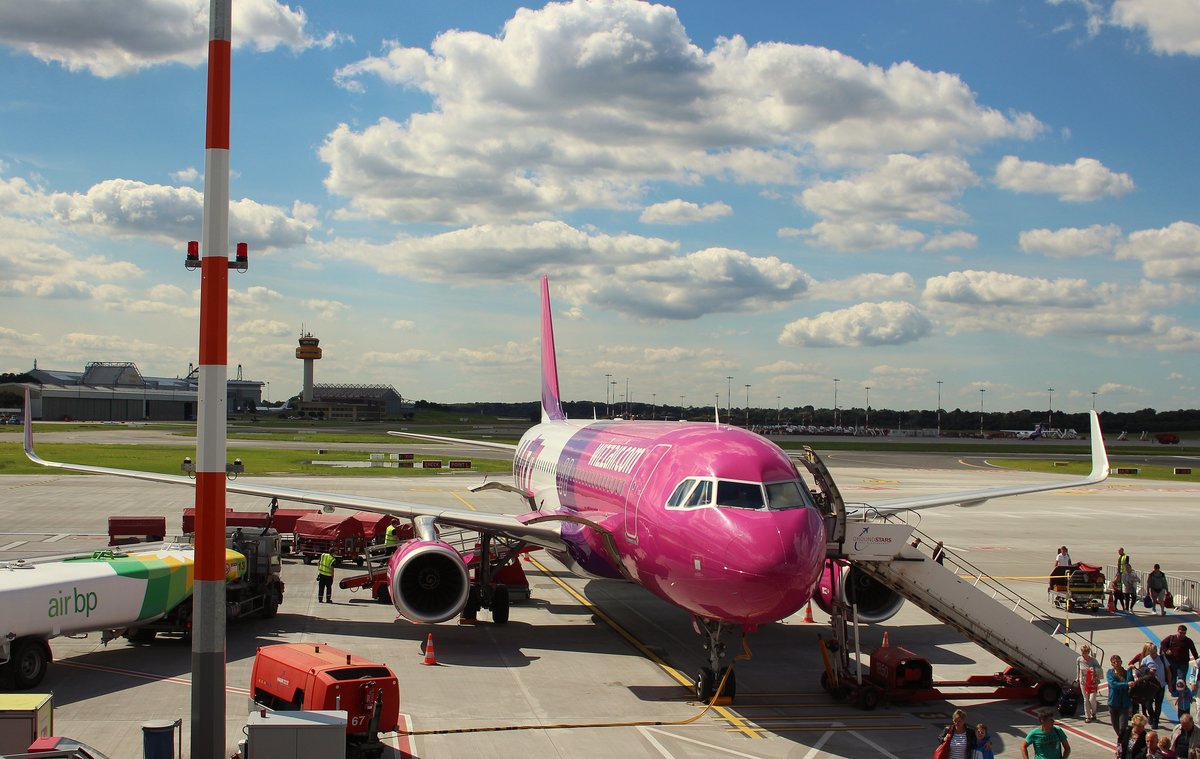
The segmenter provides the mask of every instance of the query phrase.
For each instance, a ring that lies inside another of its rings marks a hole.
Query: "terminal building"
[[[198,396],[198,380],[195,367],[191,367],[187,376],[172,378],[144,376],[133,362],[93,362],[86,365],[82,372],[38,369],[35,362],[34,368],[0,385],[0,393],[23,397],[26,385],[30,388],[32,419],[51,421],[195,421]],[[226,403],[230,413],[253,408],[261,403],[263,382],[242,379],[239,365],[237,379],[227,380]]]

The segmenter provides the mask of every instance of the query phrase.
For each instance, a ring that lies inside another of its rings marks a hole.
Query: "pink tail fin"
[[[548,278],[544,275],[541,279],[541,298],[542,302],[541,365],[542,378],[541,415],[542,421],[556,421],[566,419],[561,407],[549,291]]]

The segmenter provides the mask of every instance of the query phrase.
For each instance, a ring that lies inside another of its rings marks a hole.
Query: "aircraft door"
[[[625,512],[625,532],[628,539],[633,542],[637,542],[637,518],[645,487],[651,478],[665,454],[672,446],[668,444],[658,444],[643,457],[634,470],[626,495]]]

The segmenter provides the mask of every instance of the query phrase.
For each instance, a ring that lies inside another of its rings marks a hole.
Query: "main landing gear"
[[[699,617],[693,617],[693,626],[697,633],[704,636],[704,650],[708,653],[709,665],[701,668],[695,682],[695,693],[697,700],[707,703],[713,700],[714,696],[724,696],[732,701],[736,694],[736,677],[732,665],[722,665],[722,661],[725,657],[725,645],[721,636],[729,629],[729,625],[720,621]]]

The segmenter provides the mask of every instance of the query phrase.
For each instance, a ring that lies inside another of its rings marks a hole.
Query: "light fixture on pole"
[[[869,411],[870,413],[869,396],[870,386],[865,386],[866,396],[866,403],[865,414],[864,427],[869,429]]]
[[[749,428],[750,424],[750,392],[751,384],[745,384],[746,392],[746,427]]]
[[[731,384],[732,376],[727,376],[727,415],[731,421],[732,420],[731,407]],[[718,406],[719,404],[719,397],[718,399]]]
[[[1053,396],[1054,388],[1048,388],[1049,397],[1049,401],[1048,420],[1047,429],[1052,428],[1053,404]]]
[[[1097,391],[1091,391],[1092,399],[1092,410],[1094,411],[1096,407],[1096,401]]]
[[[937,382],[937,409],[936,413],[937,419],[937,436],[941,438],[941,420],[942,408],[941,393],[943,381],[939,380]]]
[[[833,378],[834,386],[833,412],[834,422],[834,426],[838,427],[838,383],[841,381],[837,378]]]
[[[611,416],[610,389],[611,373],[605,373],[606,381],[605,385],[606,395],[606,415]]]
[[[984,393],[986,392],[986,388],[979,388],[980,396],[980,437],[983,438],[984,418]]]

